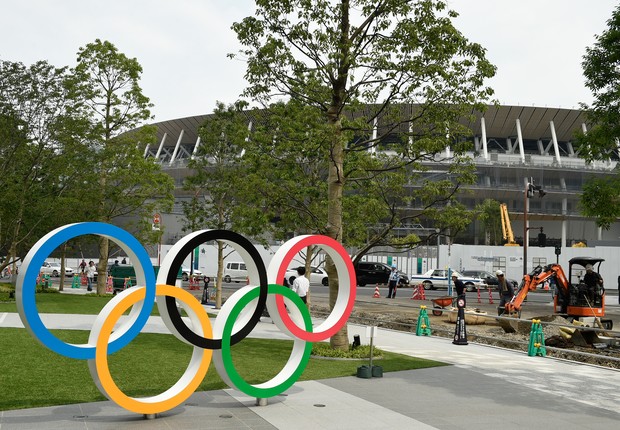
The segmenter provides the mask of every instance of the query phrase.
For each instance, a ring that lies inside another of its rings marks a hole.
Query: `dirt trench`
[[[562,317],[553,315],[543,315],[536,317],[543,321],[541,325],[544,336],[547,356],[591,364],[620,369],[620,348],[614,347],[597,348],[592,346],[579,346],[561,336],[560,325],[571,326],[570,322]],[[493,314],[484,319],[484,324],[466,324],[468,341],[527,352],[530,337],[531,319],[525,319],[510,322],[517,330],[512,333],[507,333]],[[391,305],[378,306],[374,304],[367,306],[362,303],[357,303],[348,321],[363,324],[375,324],[379,327],[402,331],[415,332],[420,311],[420,308],[389,306]],[[444,310],[440,316],[433,315],[432,306],[428,306],[427,313],[429,319],[432,335],[451,338],[455,335],[455,324],[456,314],[451,319],[449,309]],[[325,316],[329,314],[329,309],[323,304],[312,304],[311,309],[312,314],[316,316]],[[603,347],[599,342],[598,346]]]

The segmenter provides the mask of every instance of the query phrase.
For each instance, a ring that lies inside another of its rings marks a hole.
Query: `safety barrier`
[[[413,288],[413,293],[411,299],[422,300],[426,300],[425,291],[423,284],[419,284]]]
[[[420,311],[417,322],[416,331],[416,336],[431,336],[431,331],[429,318],[426,309],[427,308],[424,304],[420,306]]]
[[[546,350],[543,329],[542,331],[541,321],[536,319],[532,319],[532,325],[530,333],[529,343],[528,348],[528,356],[546,356]]]

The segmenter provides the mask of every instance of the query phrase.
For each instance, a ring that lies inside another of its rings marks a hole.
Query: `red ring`
[[[306,341],[315,342],[324,340],[332,336],[338,332],[346,322],[352,311],[354,305],[356,292],[356,281],[354,267],[348,254],[339,242],[327,236],[321,235],[309,235],[296,242],[282,259],[277,275],[277,279],[283,279],[285,275],[288,265],[299,251],[309,246],[316,245],[326,245],[338,253],[346,266],[349,273],[350,283],[350,291],[349,298],[341,318],[329,329],[319,332],[309,332],[297,326],[291,319],[286,309],[282,295],[276,295],[275,300],[280,317],[283,323],[290,332],[295,336]]]

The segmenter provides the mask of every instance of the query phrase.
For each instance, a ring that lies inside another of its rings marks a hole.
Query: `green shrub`
[[[351,344],[348,351],[332,349],[328,343],[320,342],[322,343],[313,343],[312,355],[318,357],[338,358],[355,359],[365,359],[370,357],[370,345],[361,345],[354,348]],[[377,359],[382,358],[384,352],[381,350],[373,346],[373,358]]]

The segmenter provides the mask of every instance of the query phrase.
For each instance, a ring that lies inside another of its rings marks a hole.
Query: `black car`
[[[364,286],[368,284],[387,284],[392,270],[387,264],[375,262],[359,262],[355,267],[355,272],[357,280],[357,284],[360,286]],[[407,286],[409,283],[409,279],[407,275],[399,271],[399,286]]]

